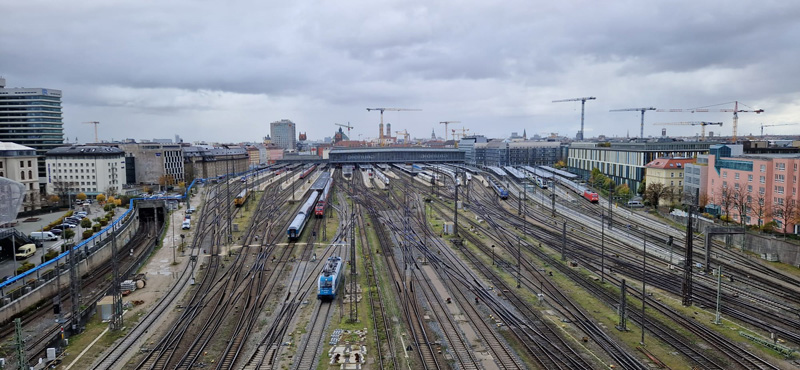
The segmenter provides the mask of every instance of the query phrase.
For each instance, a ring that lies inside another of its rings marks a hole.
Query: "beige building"
[[[22,211],[29,211],[41,207],[41,200],[39,188],[39,182],[37,156],[36,149],[29,147],[9,142],[0,142],[0,177],[4,177],[14,181],[22,183],[25,187],[26,193],[23,200]]]
[[[128,157],[134,157],[135,171],[135,183],[155,185],[160,184],[161,178],[171,178],[174,184],[185,181],[184,174],[184,166],[183,149],[181,144],[148,142],[150,143],[120,143],[110,144],[123,150]]]
[[[684,184],[684,174],[685,166],[694,162],[694,158],[679,158],[666,157],[653,160],[645,166],[646,168],[645,182],[648,187],[654,184],[661,184],[671,192],[671,196],[661,198],[660,205],[665,205],[669,204],[673,201],[682,199],[682,195]]]

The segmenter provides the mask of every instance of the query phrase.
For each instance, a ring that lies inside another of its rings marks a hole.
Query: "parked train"
[[[235,197],[234,201],[234,205],[237,207],[241,207],[246,201],[250,193],[249,189],[244,189]]]
[[[597,193],[590,190],[583,185],[567,180],[561,180],[560,183],[592,203],[597,203],[599,200],[599,196]]]
[[[300,209],[287,230],[288,237],[290,241],[297,240],[300,236],[311,214],[313,213],[316,202],[319,197],[320,193],[313,190],[307,199]]]
[[[333,181],[332,177],[326,184],[316,204],[314,213],[316,218],[320,218],[324,217],[325,210],[328,205],[328,200],[331,192]]]
[[[334,256],[327,259],[327,261],[318,280],[318,299],[323,300],[335,300],[339,287],[343,284],[342,258],[337,256]]]
[[[548,187],[547,182],[540,177],[536,177],[536,183],[539,188],[543,189],[547,189]]]
[[[303,172],[300,176],[299,179],[303,179],[305,178],[309,175],[316,169],[317,165],[315,164],[309,167],[305,170]]]
[[[509,194],[507,190],[503,187],[495,182],[491,178],[487,177],[488,181],[490,185],[501,199],[508,199]]]
[[[376,170],[375,172],[376,178],[385,184],[388,188],[389,185],[389,179],[382,171]]]

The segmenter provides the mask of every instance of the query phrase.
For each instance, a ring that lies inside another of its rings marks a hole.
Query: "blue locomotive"
[[[508,199],[509,194],[507,190],[503,187],[496,183],[490,178],[488,178],[488,180],[491,186],[497,194],[501,199]]]
[[[328,259],[320,275],[318,282],[318,299],[325,300],[333,300],[335,299],[340,285],[343,280],[343,274],[341,270],[342,258],[337,256],[333,256]]]

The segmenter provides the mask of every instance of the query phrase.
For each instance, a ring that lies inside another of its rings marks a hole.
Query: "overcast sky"
[[[63,90],[64,129],[70,141],[93,141],[93,127],[80,122],[100,121],[100,139],[141,139],[182,137],[187,141],[257,141],[269,133],[269,123],[287,117],[313,140],[332,135],[340,122],[353,124],[352,138],[377,137],[380,115],[364,109],[378,107],[415,108],[423,111],[384,113],[393,131],[407,129],[413,137],[445,136],[442,121],[462,121],[449,126],[492,137],[505,137],[525,129],[528,135],[556,132],[573,137],[580,127],[580,102],[554,103],[550,101],[594,95],[598,99],[586,102],[586,135],[638,136],[640,112],[608,112],[612,109],[640,107],[691,108],[739,101],[748,105],[742,109],[765,109],[765,114],[740,113],[739,134],[759,133],[761,124],[800,123],[800,3],[789,1],[515,1],[269,1],[28,0],[4,1],[0,8],[0,72],[9,87],[42,87]],[[731,135],[732,113],[702,113],[688,114],[648,112],[645,117],[645,135],[659,135],[661,128],[653,123],[684,121],[723,121],[722,134]],[[670,135],[699,134],[699,127],[668,126]],[[766,128],[768,134],[800,133],[800,125]],[[716,109],[733,108],[733,104],[715,105]]]

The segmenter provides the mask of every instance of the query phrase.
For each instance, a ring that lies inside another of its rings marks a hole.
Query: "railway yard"
[[[707,259],[704,235],[643,211],[614,206],[606,198],[567,179],[548,183],[540,169],[483,169],[451,165],[355,165],[336,168],[323,165],[281,166],[203,184],[192,202],[197,204],[185,250],[177,258],[163,248],[154,252],[147,265],[159,262],[159,252],[176,259],[172,274],[160,288],[149,291],[147,308],[125,318],[125,327],[111,340],[91,342],[92,347],[69,346],[54,368],[119,369],[591,369],[610,368],[635,369],[800,369],[800,268],[768,262],[716,240]],[[126,247],[132,260],[157,238],[159,225],[146,221]],[[84,297],[90,292],[100,298],[106,270],[84,278]],[[26,324],[52,330],[58,326],[37,324],[37,320],[52,322],[49,307],[28,313]],[[26,345],[29,358],[41,357],[46,345],[31,339]],[[5,341],[13,335],[13,324],[2,327]],[[185,210],[176,210],[170,222],[179,224]],[[687,237],[692,239],[692,254],[686,254]],[[138,299],[139,290],[123,301]]]

